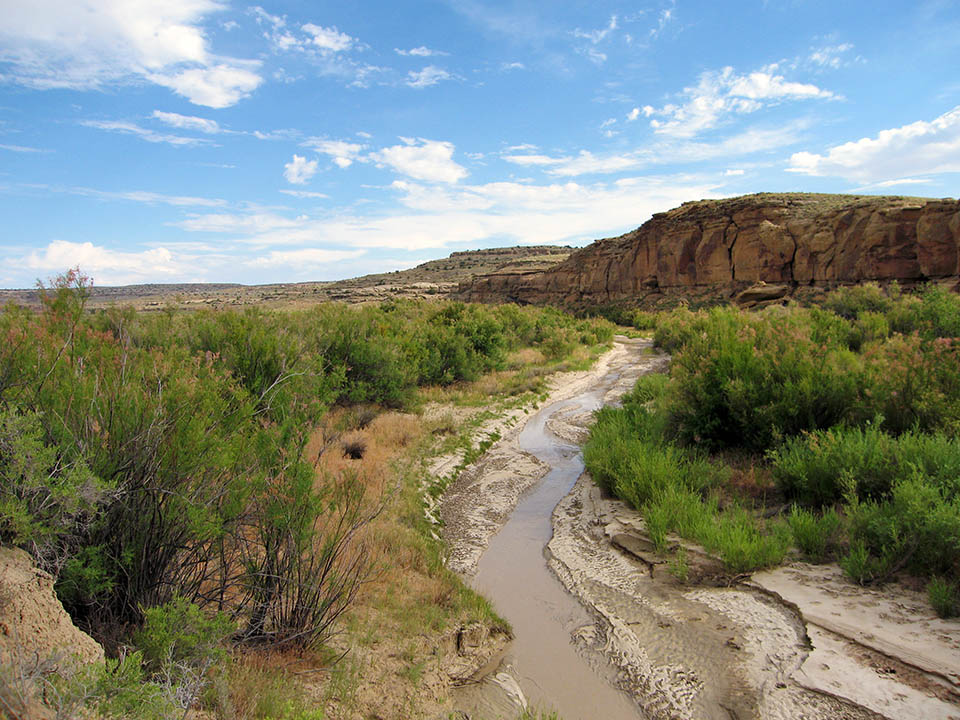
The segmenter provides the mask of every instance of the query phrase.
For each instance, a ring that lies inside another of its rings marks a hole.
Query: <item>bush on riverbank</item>
[[[960,574],[960,297],[932,285],[913,296],[869,285],[829,292],[817,307],[778,306],[751,313],[726,306],[695,312],[681,308],[659,316],[654,341],[673,355],[669,378],[642,381],[620,409],[601,412],[584,456],[599,482],[644,512],[655,538],[668,530],[707,545],[697,520],[678,520],[683,514],[698,518],[706,505],[715,525],[730,524],[744,534],[733,541],[744,547],[742,564],[724,559],[730,571],[778,562],[777,553],[750,550],[754,530],[776,547],[786,532],[807,557],[825,560],[838,553],[847,572],[859,582],[880,581],[902,570],[955,584]],[[715,484],[719,471],[691,471],[692,463],[717,462],[704,459],[703,453],[747,452],[776,483],[768,502],[797,502],[786,521],[767,521],[749,511],[749,500],[711,504],[711,497],[735,492],[728,482]],[[690,476],[714,478],[714,482],[694,487]],[[739,523],[723,518],[741,513]]]
[[[85,312],[86,279],[71,271],[44,294],[42,312],[35,313],[10,305],[0,316],[0,542],[22,546],[57,577],[57,592],[74,618],[113,649],[128,641],[154,608],[181,601],[208,614],[222,612],[237,627],[231,641],[299,652],[323,647],[373,568],[362,538],[364,530],[385,506],[387,490],[370,493],[362,478],[347,470],[318,474],[316,460],[335,440],[317,435],[318,424],[339,406],[412,407],[420,386],[456,384],[505,367],[511,354],[528,347],[545,361],[559,362],[583,346],[610,341],[614,328],[605,320],[583,320],[549,309],[404,301],[357,307],[329,303],[302,311],[219,311],[139,313],[118,307],[93,314]]]

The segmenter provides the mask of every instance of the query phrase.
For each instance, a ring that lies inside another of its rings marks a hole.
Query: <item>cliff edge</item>
[[[927,281],[947,281],[953,286],[960,277],[960,200],[796,193],[786,194],[763,193],[726,199],[688,202],[668,212],[656,214],[639,228],[621,236],[596,241],[554,267],[540,271],[504,271],[478,276],[461,283],[454,295],[462,300],[583,306],[622,303],[652,305],[673,298],[764,300],[784,296],[804,287],[826,287],[870,281],[898,281],[908,286]]]

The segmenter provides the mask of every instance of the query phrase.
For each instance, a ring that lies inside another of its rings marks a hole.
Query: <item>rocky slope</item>
[[[908,286],[925,280],[948,281],[954,286],[960,274],[960,200],[813,194],[760,194],[734,198],[689,202],[666,213],[656,214],[639,228],[620,237],[596,241],[558,265],[542,271],[507,270],[479,276],[461,283],[455,296],[468,301],[544,303],[572,306],[631,302],[649,305],[680,296],[705,299],[736,298],[749,302],[781,297],[803,288],[872,281],[898,281]]]

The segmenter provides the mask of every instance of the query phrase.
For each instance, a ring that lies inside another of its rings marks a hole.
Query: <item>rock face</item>
[[[720,299],[737,297],[776,299],[804,287],[825,287],[869,281],[897,281],[909,285],[928,280],[956,280],[960,274],[960,201],[893,197],[807,194],[765,194],[690,202],[665,213],[658,213],[636,230],[616,238],[598,240],[550,269],[534,272],[497,272],[461,283],[455,295],[460,299],[487,302],[512,302],[577,306],[630,302],[651,305],[668,298],[680,296]],[[778,286],[776,293],[759,289],[768,284]]]
[[[98,643],[75,626],[54,593],[53,578],[45,572],[36,568],[29,555],[21,550],[0,547],[0,667],[14,667],[20,664],[69,660],[73,655],[82,663],[104,661],[104,650]]]

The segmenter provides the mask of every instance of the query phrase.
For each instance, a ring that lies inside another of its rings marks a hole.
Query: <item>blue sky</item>
[[[462,249],[538,243],[579,244],[631,230],[655,213],[689,200],[764,191],[850,192],[955,197],[960,191],[960,4],[954,1],[886,2],[847,0],[481,2],[477,0],[240,3],[210,0],[0,0],[0,287],[27,287],[78,264],[101,285],[152,282],[284,282],[334,279],[403,268]]]

